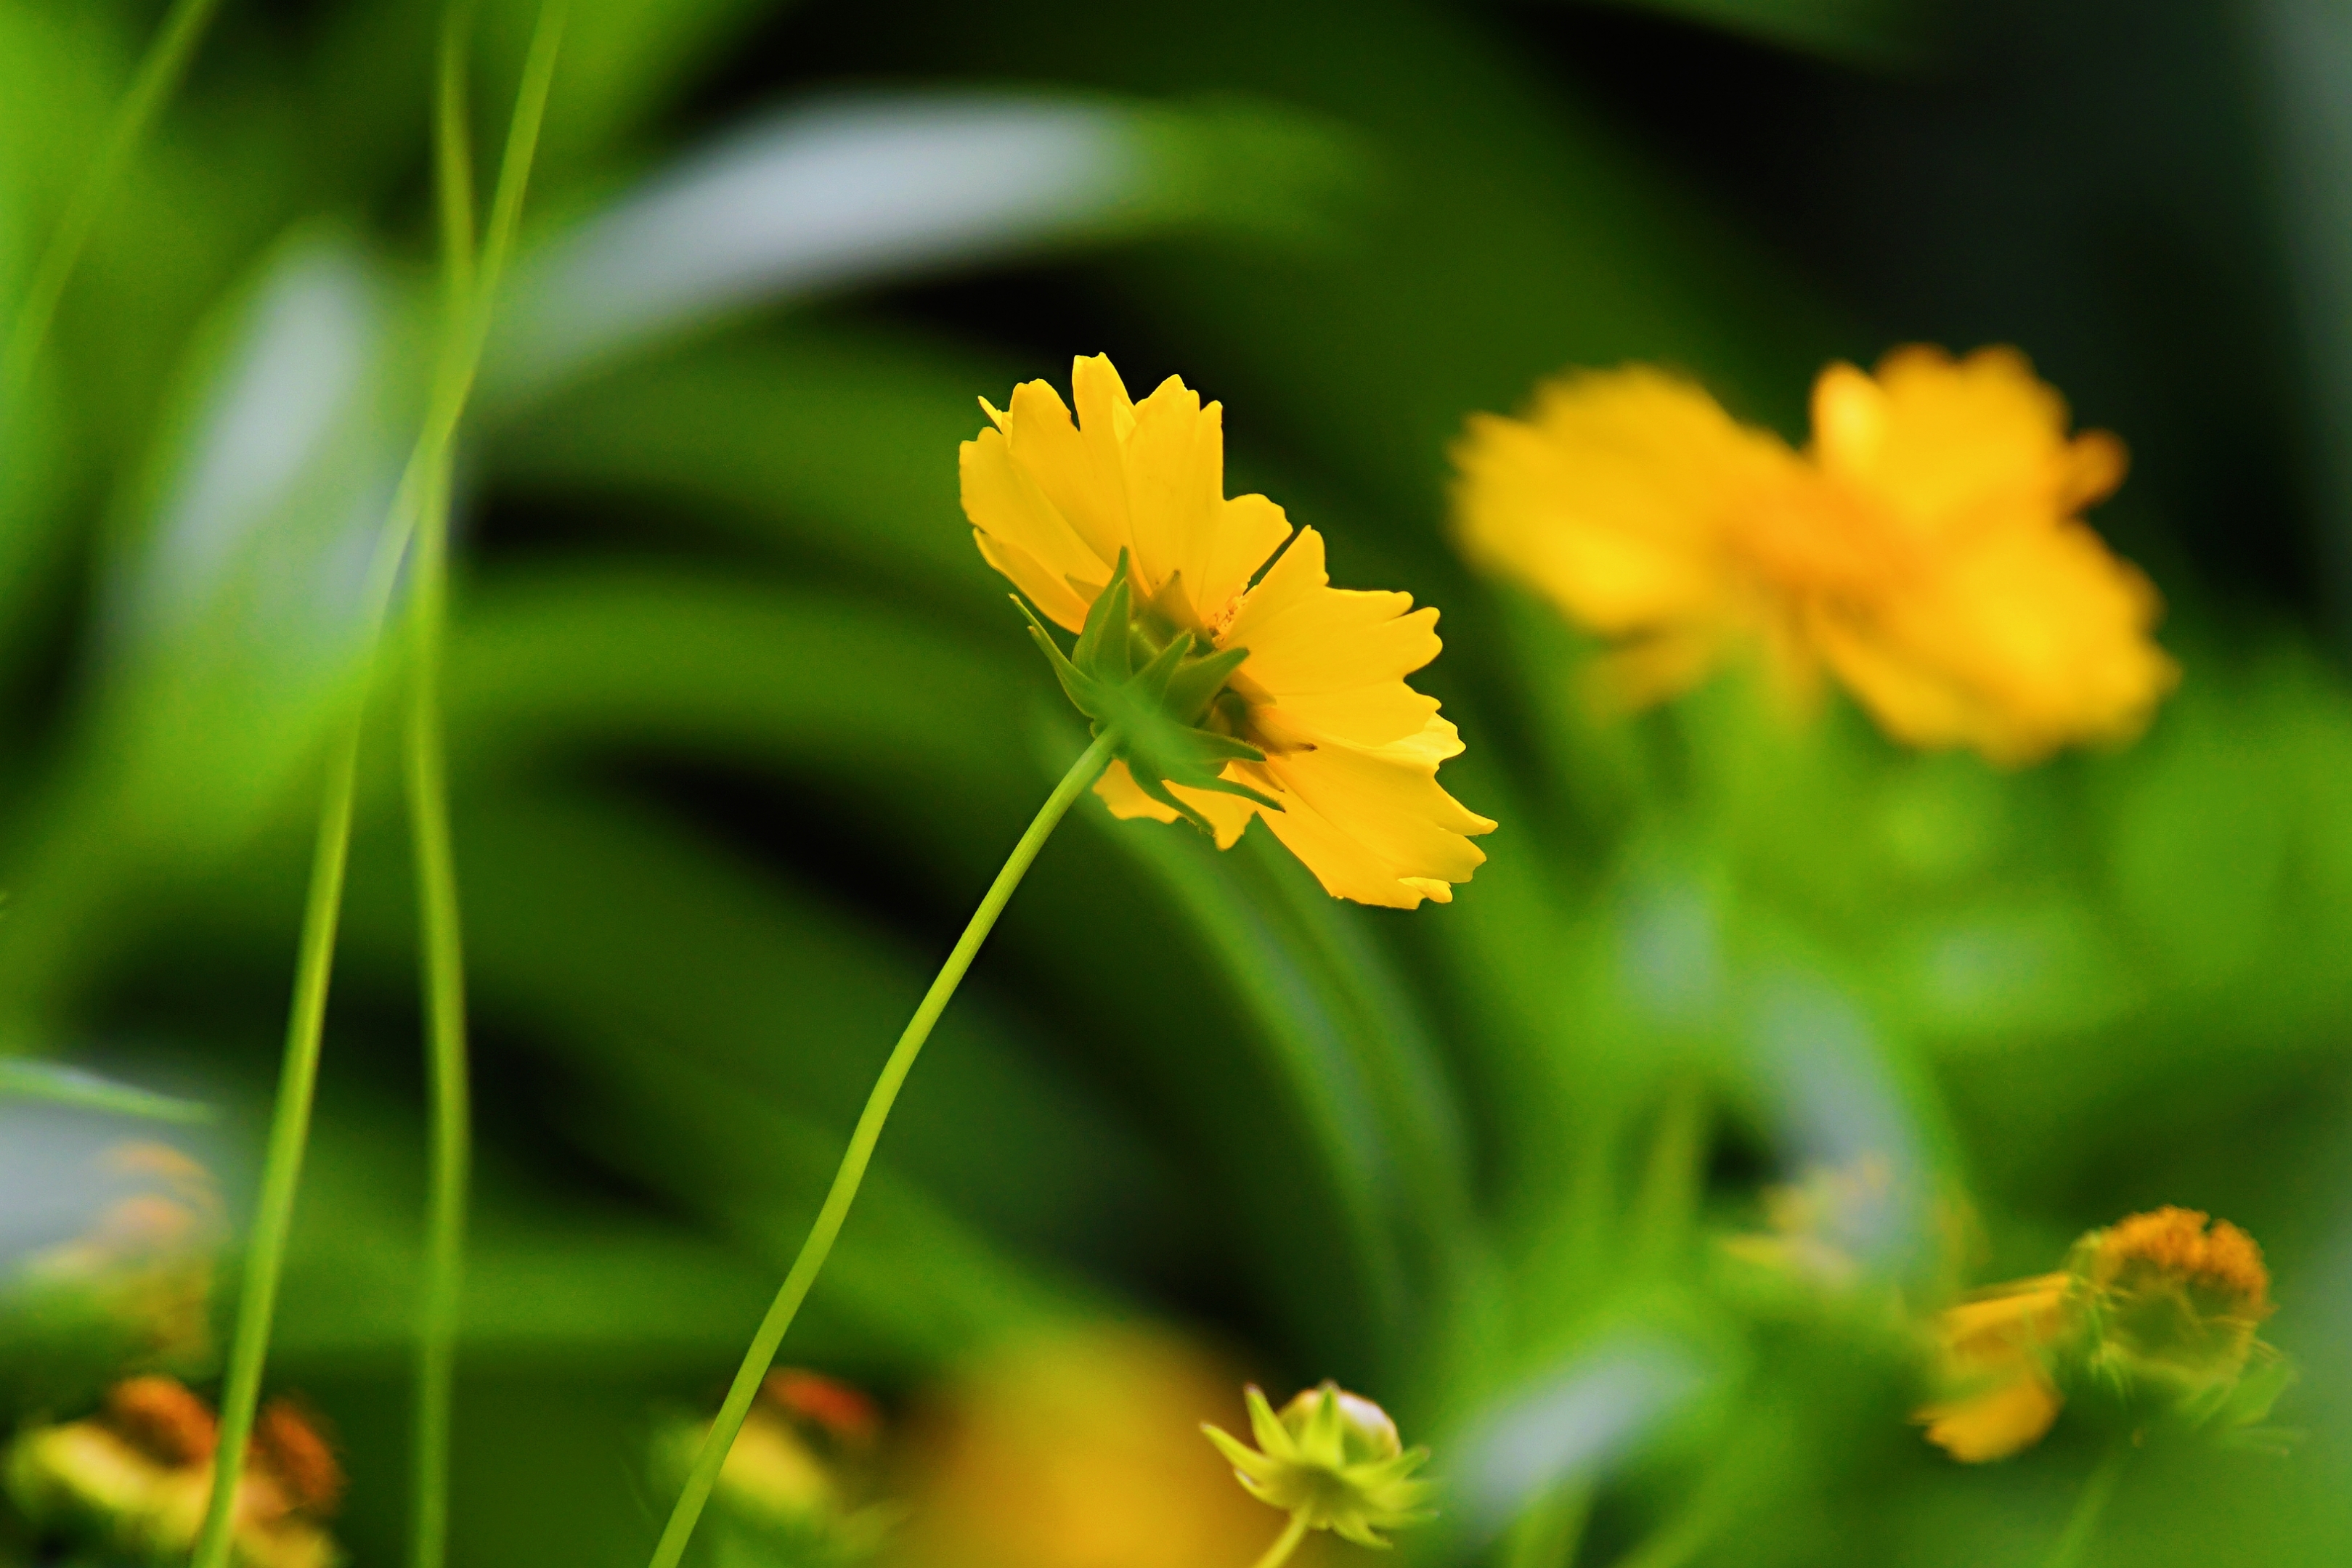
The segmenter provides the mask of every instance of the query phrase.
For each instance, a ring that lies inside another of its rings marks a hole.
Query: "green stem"
[[[451,0],[444,14],[436,71],[435,162],[443,259],[449,309],[460,318],[472,308],[476,255],[472,152],[466,103],[467,38],[474,8],[471,0]]]
[[[1304,1539],[1308,1530],[1307,1516],[1303,1511],[1293,1514],[1289,1522],[1282,1533],[1257,1562],[1254,1568],[1278,1568],[1288,1560]]]
[[[28,283],[0,362],[0,413],[12,405],[28,382],[58,307],[95,225],[141,141],[179,81],[218,4],[218,0],[176,0],[157,32],[95,156],[70,198]]]
[[[402,559],[422,519],[446,518],[452,444],[486,340],[490,300],[511,243],[544,112],[563,24],[563,0],[545,0],[525,63],[474,297],[446,331],[427,413],[369,566],[362,599],[362,654],[354,690],[331,754],[299,952],[295,1000],[220,1411],[219,1438],[209,1503],[192,1568],[226,1568],[247,1449],[256,1414],[290,1219],[307,1141],[347,858],[358,755],[380,639]]]
[[[1643,1257],[1654,1263],[1669,1262],[1684,1248],[1703,1192],[1707,1147],[1709,1106],[1705,1084],[1693,1075],[1679,1078],[1668,1087],[1660,1112],[1634,1212],[1634,1245]]]
[[[414,1568],[442,1568],[446,1553],[456,1350],[462,1289],[471,1158],[470,1095],[460,906],[450,828],[441,690],[442,654],[446,614],[450,486],[446,458],[426,491],[418,527],[410,608],[412,669],[405,737],[405,776],[415,860],[426,1030],[429,1161],[422,1299],[417,1347],[411,1558]],[[460,341],[476,311],[473,199],[465,100],[467,0],[452,0],[445,15],[439,57],[436,149],[450,340]]]
[[[788,1330],[825,1261],[851,1208],[893,1104],[914,1061],[983,942],[1042,847],[1078,796],[1101,774],[1110,761],[1116,736],[1107,731],[1071,766],[1014,847],[892,1051],[866,1103],[817,1218],[747,1350],[715,1421],[701,1445],[651,1560],[651,1568],[677,1568],[730,1449]]]
[[[406,734],[407,788],[414,840],[426,1013],[430,1113],[430,1158],[423,1301],[418,1344],[412,1560],[416,1568],[439,1568],[446,1556],[448,1479],[456,1343],[462,1286],[471,1156],[469,1075],[460,910],[450,830],[440,689],[440,614],[422,608],[427,594],[441,595],[423,580],[422,557],[436,552],[429,542],[420,551],[415,658]]]
[[[2056,1548],[2047,1562],[2046,1568],[2076,1568],[2097,1531],[2132,1450],[2127,1440],[2119,1439],[2115,1442],[2085,1484]]]
[[[235,1511],[232,1506],[252,1427],[312,1109],[331,966],[348,853],[360,727],[353,722],[340,738],[332,754],[317,835],[284,1057],[226,1381],[210,1505],[194,1560],[198,1568],[222,1568],[227,1560]]]
[[[1593,1489],[1588,1480],[1574,1479],[1562,1483],[1528,1507],[1507,1534],[1501,1559],[1502,1568],[1571,1568],[1591,1512]]]

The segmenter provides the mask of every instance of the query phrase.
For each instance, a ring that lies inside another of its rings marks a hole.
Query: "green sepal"
[[[1177,671],[1170,680],[1164,698],[1169,710],[1189,725],[1196,725],[1234,673],[1249,656],[1246,648],[1233,647],[1197,660]]]
[[[1121,549],[1110,584],[1097,595],[1091,605],[1072,655],[1075,664],[1093,678],[1113,684],[1124,683],[1130,674],[1129,639],[1130,592],[1129,581],[1127,551]]]
[[[1234,737],[1199,727],[1248,653],[1236,647],[1199,655],[1203,642],[1192,632],[1180,632],[1137,670],[1133,664],[1136,631],[1124,550],[1110,583],[1095,598],[1072,651],[1066,654],[1037,614],[1015,595],[1029,631],[1073,705],[1092,722],[1095,735],[1115,735],[1114,751],[1143,793],[1206,832],[1214,831],[1202,814],[1173,795],[1170,785],[1243,798],[1265,810],[1283,810],[1280,802],[1261,790],[1221,777],[1225,765],[1236,761],[1263,762],[1264,751]]]
[[[2293,1362],[2274,1351],[2267,1361],[2252,1366],[2228,1389],[2207,1418],[2211,1425],[2225,1430],[2242,1430],[2260,1427],[2269,1417],[2280,1396],[2299,1379],[2299,1371]]]

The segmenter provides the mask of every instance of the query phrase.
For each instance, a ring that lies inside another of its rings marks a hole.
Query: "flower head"
[[[2092,1337],[2092,1368],[2126,1385],[2153,1385],[2188,1397],[2239,1380],[2256,1352],[2258,1328],[2274,1309],[2269,1298],[2269,1276],[2257,1244],[2242,1229],[2225,1221],[2213,1223],[2202,1213],[2168,1206],[2091,1233],[2076,1244],[2074,1269],[2083,1286]]]
[[[1203,1424],[1202,1431],[1234,1468],[1236,1477],[1254,1496],[1302,1520],[1307,1529],[1328,1529],[1358,1544],[1379,1547],[1389,1543],[1376,1532],[1424,1522],[1431,1515],[1418,1506],[1430,1492],[1429,1483],[1409,1479],[1430,1456],[1425,1447],[1404,1450],[1393,1423],[1378,1406],[1327,1382],[1296,1396],[1277,1416],[1255,1385],[1245,1391],[1256,1448],[1253,1449],[1213,1425]]]
[[[87,1231],[26,1259],[23,1277],[51,1317],[80,1326],[76,1338],[101,1343],[111,1360],[108,1375],[127,1366],[190,1367],[209,1355],[211,1292],[215,1251],[226,1233],[221,1200],[208,1170],[168,1145],[141,1141],[113,1145],[99,1160],[100,1178],[121,1193],[99,1212]]]
[[[1485,858],[1469,839],[1496,826],[1455,802],[1435,780],[1439,765],[1463,749],[1454,726],[1404,680],[1439,653],[1434,609],[1412,610],[1410,595],[1332,589],[1316,530],[1293,531],[1280,507],[1262,496],[1223,496],[1222,410],[1171,376],[1138,404],[1106,357],[1074,361],[1076,417],[1046,382],[1022,383],[1004,412],[982,402],[992,425],[961,448],[962,498],[982,554],[1048,620],[1082,637],[1074,661],[1040,632],[1071,695],[1121,747],[1097,791],[1119,817],[1189,818],[1228,848],[1256,816],[1338,896],[1402,908],[1447,899]]]
[[[875,1497],[881,1416],[871,1398],[850,1385],[806,1370],[781,1367],[769,1373],[722,1465],[713,1497],[721,1506],[720,1531],[755,1541],[758,1557],[782,1554],[788,1561],[847,1563],[869,1561],[898,1520],[898,1509]],[[665,1433],[656,1458],[665,1468],[683,1473],[709,1432],[709,1422],[679,1423]]]
[[[1943,1380],[1952,1393],[1917,1413],[1931,1440],[1969,1463],[2003,1458],[2040,1440],[2066,1403],[2062,1388],[2085,1379],[2119,1396],[2136,1426],[2160,1419],[2242,1440],[2294,1375],[2291,1364],[2255,1336],[2273,1309],[2261,1250],[2244,1231],[2200,1212],[2168,1207],[2087,1233],[2074,1245],[2066,1270],[1993,1288],[1940,1313],[1936,1327]]]
[[[1620,642],[1605,677],[1615,697],[1639,706],[1690,686],[1740,646],[1759,647],[1785,686],[1809,692],[1826,666],[1896,738],[1919,747],[1969,746],[2000,763],[2028,762],[2070,742],[2126,738],[2140,730],[2178,673],[2149,636],[2159,601],[2142,574],[2113,556],[2077,515],[2119,484],[2126,465],[2122,444],[2101,431],[2069,436],[2066,405],[2014,350],[1985,349],[1957,361],[1934,348],[1894,350],[1872,375],[1841,363],[1822,371],[1812,397],[1813,444],[1800,454],[1770,433],[1738,423],[1697,385],[1649,368],[1573,374],[1544,387],[1528,421],[1475,415],[1457,452],[1459,526],[1465,550],[1485,565],[1529,583],[1592,631]]]
[[[8,1492],[26,1519],[46,1535],[99,1547],[136,1562],[184,1563],[209,1506],[218,1435],[212,1409],[185,1386],[166,1376],[141,1376],[114,1385],[100,1415],[83,1420],[29,1428],[6,1454]],[[272,1400],[258,1416],[247,1465],[235,1499],[232,1534],[235,1560],[245,1568],[332,1568],[342,1553],[322,1525],[341,1501],[342,1471],[314,1418],[285,1400]]]

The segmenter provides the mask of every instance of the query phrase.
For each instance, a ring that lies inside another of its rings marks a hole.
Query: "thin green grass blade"
[[[82,1070],[46,1061],[0,1059],[0,1099],[16,1098],[179,1124],[202,1124],[214,1120],[215,1108],[204,1103],[166,1095],[115,1082]]]
[[[440,1568],[446,1557],[452,1415],[472,1162],[470,1076],[461,911],[450,825],[441,686],[448,588],[449,478],[446,463],[420,517],[410,609],[411,674],[404,739],[404,775],[411,821],[426,1034],[429,1131],[423,1297],[417,1335],[411,1557],[415,1568]],[[466,99],[466,54],[471,0],[452,0],[445,16],[437,73],[436,164],[449,331],[463,334],[477,309],[474,203]]]
[[[403,557],[421,519],[447,505],[452,443],[479,363],[490,300],[511,246],[561,42],[564,8],[562,0],[546,0],[519,90],[474,301],[470,309],[451,319],[428,412],[370,566],[364,603],[366,656],[348,721],[331,761],[303,926],[295,1001],[238,1314],[221,1403],[218,1456],[207,1512],[194,1558],[194,1568],[225,1568],[230,1559],[236,1498],[255,1416],[314,1096],[335,937],[348,855],[359,747],[377,647]]]
[[[36,267],[0,360],[0,419],[10,416],[31,375],[57,309],[91,233],[141,142],[178,84],[220,0],[176,0],[154,38],[103,141]]]

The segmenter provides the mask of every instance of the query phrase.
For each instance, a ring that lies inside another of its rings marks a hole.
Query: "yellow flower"
[[[1312,528],[1293,532],[1280,507],[1262,496],[1223,496],[1222,410],[1171,377],[1137,404],[1106,357],[1074,361],[1076,417],[1045,381],[1017,386],[1005,412],[982,402],[993,426],[961,447],[962,499],[982,552],[1046,618],[1080,632],[1125,558],[1138,636],[1149,658],[1188,635],[1202,651],[1247,651],[1199,722],[1251,754],[1223,762],[1222,780],[1260,799],[1152,779],[1171,799],[1155,799],[1121,761],[1096,787],[1116,815],[1174,821],[1181,804],[1230,848],[1255,815],[1337,896],[1399,908],[1445,900],[1485,858],[1469,839],[1496,826],[1454,801],[1435,780],[1439,765],[1463,749],[1454,726],[1404,680],[1439,653],[1434,609],[1412,610],[1407,593],[1344,591],[1328,586],[1322,539]]]
[[[1277,1416],[1255,1385],[1245,1390],[1255,1450],[1213,1425],[1204,1423],[1202,1430],[1234,1468],[1236,1477],[1252,1495],[1293,1515],[1295,1529],[1327,1529],[1356,1543],[1380,1548],[1389,1543],[1377,1532],[1421,1523],[1431,1516],[1418,1506],[1430,1491],[1428,1483],[1409,1478],[1429,1458],[1427,1448],[1403,1449],[1394,1424],[1378,1406],[1328,1382],[1297,1394]]]
[[[877,1500],[881,1415],[866,1395],[851,1385],[804,1369],[782,1368],[771,1371],[723,1462],[714,1494],[729,1526],[747,1542],[722,1550],[720,1556],[771,1556],[845,1564],[870,1560],[899,1519],[899,1508],[887,1500]],[[683,1474],[709,1429],[709,1423],[679,1423],[664,1433],[656,1458],[663,1469]]]
[[[136,1562],[184,1563],[209,1507],[218,1430],[213,1413],[197,1396],[172,1378],[150,1375],[124,1380],[109,1391],[102,1414],[87,1419],[26,1429],[7,1452],[7,1490],[22,1513],[46,1536],[98,1544]],[[273,1400],[260,1411],[234,1506],[233,1561],[244,1568],[334,1568],[343,1556],[320,1522],[334,1512],[344,1489],[343,1471],[312,1419],[284,1400]]]
[[[2269,1276],[2257,1244],[2241,1228],[2197,1211],[2168,1207],[2091,1233],[2077,1243],[2074,1268],[2084,1283],[2093,1333],[2092,1368],[2126,1384],[2152,1385],[2188,1398],[2239,1380],[2258,1349],[2258,1328],[2274,1309],[2269,1298]]]
[[[1738,423],[1697,385],[1650,368],[1574,373],[1544,387],[1528,421],[1475,414],[1458,451],[1457,521],[1465,550],[1481,565],[1528,582],[1591,630],[1621,642],[1603,677],[1615,698],[1638,706],[1686,689],[1739,648],[1759,648],[1782,685],[1802,696],[1830,670],[1895,738],[1918,747],[1969,746],[1999,763],[2030,762],[2069,742],[2126,739],[2142,728],[2178,672],[2148,636],[2160,605],[2146,578],[2113,555],[2077,515],[2116,487],[2126,467],[2122,444],[2101,431],[2068,437],[2065,403],[2013,349],[1985,349],[1957,361],[1937,349],[1894,350],[1872,376],[1843,363],[1825,369],[1813,389],[1813,444],[1801,455],[1770,433]]]
[[[1107,1326],[1069,1328],[992,1346],[958,1372],[914,1430],[909,1518],[893,1561],[906,1568],[1213,1568],[1249,1561],[1263,1544],[1264,1511],[1231,1484],[1226,1468],[1190,1431],[1204,1414],[1239,1410],[1228,1368],[1204,1351],[1163,1331]]]
[[[226,1233],[221,1201],[209,1172],[189,1157],[166,1145],[137,1141],[110,1147],[100,1161],[104,1176],[134,1188],[100,1211],[89,1231],[27,1259],[25,1270],[30,1282],[61,1300],[80,1303],[105,1330],[103,1336],[122,1363],[182,1366],[203,1362],[210,1351],[210,1301],[215,1253]]]
[[[1930,1439],[1969,1463],[2004,1458],[2040,1440],[2064,1405],[2060,1384],[2079,1372],[2122,1396],[2136,1423],[2161,1417],[2190,1428],[2212,1427],[2227,1440],[2242,1440],[2294,1376],[2292,1365],[2255,1336],[2273,1307],[2260,1249],[2243,1230],[2195,1211],[2168,1207],[2087,1233],[2074,1245],[2066,1270],[1994,1288],[1941,1313],[1936,1325],[1944,1376],[1955,1395],[1917,1412]]]

